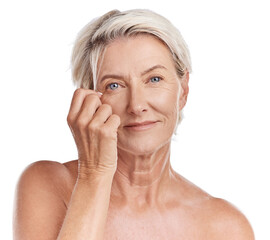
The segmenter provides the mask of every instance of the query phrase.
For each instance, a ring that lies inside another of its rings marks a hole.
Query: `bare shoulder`
[[[26,184],[27,186],[31,185],[40,184],[46,186],[44,185],[49,185],[53,182],[55,186],[61,181],[65,180],[69,178],[69,173],[66,167],[62,164],[58,162],[52,161],[48,161],[42,160],[44,161],[39,161],[32,163],[25,168],[20,177],[18,184]]]
[[[207,231],[211,239],[218,239],[223,240],[227,239],[234,240],[253,240],[255,239],[253,231],[251,226],[248,220],[240,210],[226,200],[218,198],[210,197],[209,200],[204,202],[204,207],[202,211],[202,215],[207,216],[208,219],[207,224]]]
[[[37,173],[42,174],[49,175],[61,172],[64,170],[64,165],[58,162],[54,161],[45,160],[41,160],[41,161],[34,162],[28,165],[25,169],[22,174],[23,177],[26,173],[26,175],[30,173],[33,174]]]
[[[209,194],[180,175],[176,173],[176,177],[179,183],[177,192],[181,194],[178,195],[178,199],[181,199],[181,206],[184,206],[185,211],[191,214],[185,219],[192,219],[191,221],[192,225],[196,225],[197,232],[195,233],[199,235],[204,239],[217,239],[221,240],[225,239],[236,240],[254,240],[254,234],[251,226],[249,222],[242,212],[229,202],[223,199],[214,197]]]
[[[56,239],[57,234],[65,215],[69,198],[72,191],[73,178],[69,170],[65,165],[58,162],[50,161],[38,161],[29,165],[22,173],[18,181],[15,194],[14,205],[14,218],[13,223],[14,239]],[[44,226],[48,226],[45,229]]]
[[[64,164],[54,161],[43,160],[32,163],[28,166],[25,169],[22,173],[18,182],[18,188],[36,188],[45,190],[55,193],[65,201],[71,193],[75,183],[76,179],[75,173],[76,169],[74,169],[74,161],[63,163]]]

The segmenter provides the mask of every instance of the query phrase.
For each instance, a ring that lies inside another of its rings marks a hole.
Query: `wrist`
[[[80,168],[78,172],[78,181],[83,182],[90,183],[88,182],[104,181],[112,181],[113,178],[116,170],[112,169],[103,170],[95,169],[90,169]]]

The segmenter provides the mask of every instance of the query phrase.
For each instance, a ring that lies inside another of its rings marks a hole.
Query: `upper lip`
[[[156,121],[146,121],[142,122],[136,122],[130,123],[124,126],[127,127],[140,126],[150,124],[158,122]]]

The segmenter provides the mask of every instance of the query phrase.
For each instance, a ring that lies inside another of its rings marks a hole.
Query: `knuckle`
[[[102,107],[109,109],[111,109],[111,106],[108,104],[105,103],[101,105],[104,106]]]
[[[85,89],[81,88],[79,88],[75,90],[74,95],[75,96],[77,96],[83,94],[85,91]]]
[[[97,132],[97,131],[99,128],[97,124],[93,121],[88,125],[88,130],[91,132]]]
[[[80,129],[82,128],[86,128],[85,127],[87,124],[87,119],[82,118],[78,118],[75,122],[75,126]]]
[[[98,96],[95,94],[89,93],[91,94],[89,94],[85,97],[85,101],[94,102],[95,102],[99,105],[101,105],[101,102]]]
[[[102,108],[107,111],[111,114],[112,112],[112,107],[108,104],[102,104]]]
[[[108,128],[104,126],[105,127],[100,128],[100,133],[102,137],[108,138],[112,136],[111,132],[109,130],[109,128]]]
[[[111,116],[115,121],[120,123],[121,120],[119,116],[115,114],[111,114],[113,115]]]
[[[94,98],[94,94],[91,94],[91,93],[85,96],[87,97],[84,98],[89,99],[93,99]]]
[[[72,125],[73,123],[73,119],[69,114],[66,119],[66,120],[69,125]]]
[[[110,118],[111,118],[113,126],[114,125],[115,126],[119,126],[121,122],[121,120],[119,116],[115,114],[112,114]]]
[[[76,96],[76,97],[80,95],[88,96],[89,95],[95,95],[94,93],[96,92],[90,89],[79,88],[74,91],[74,96]]]

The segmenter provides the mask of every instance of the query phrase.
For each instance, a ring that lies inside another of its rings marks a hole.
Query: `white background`
[[[11,235],[13,200],[16,183],[21,173],[27,165],[38,160],[52,160],[62,162],[69,161],[77,158],[76,149],[72,136],[66,122],[70,101],[75,88],[72,84],[70,70],[70,56],[73,43],[78,31],[93,18],[113,9],[125,10],[133,8],[145,8],[153,10],[165,16],[179,28],[189,46],[193,64],[193,72],[190,77],[190,92],[184,113],[185,117],[179,128],[177,137],[172,146],[172,165],[176,171],[214,196],[223,198],[233,203],[247,216],[253,227],[257,239],[270,239],[269,225],[270,203],[269,189],[270,177],[269,171],[270,115],[269,107],[270,99],[270,60],[270,35],[269,30],[270,16],[267,1],[249,1],[187,0],[174,2],[166,1],[109,1],[48,1],[1,1],[0,10],[0,105],[0,116],[1,198],[1,235],[6,239],[12,239]]]

